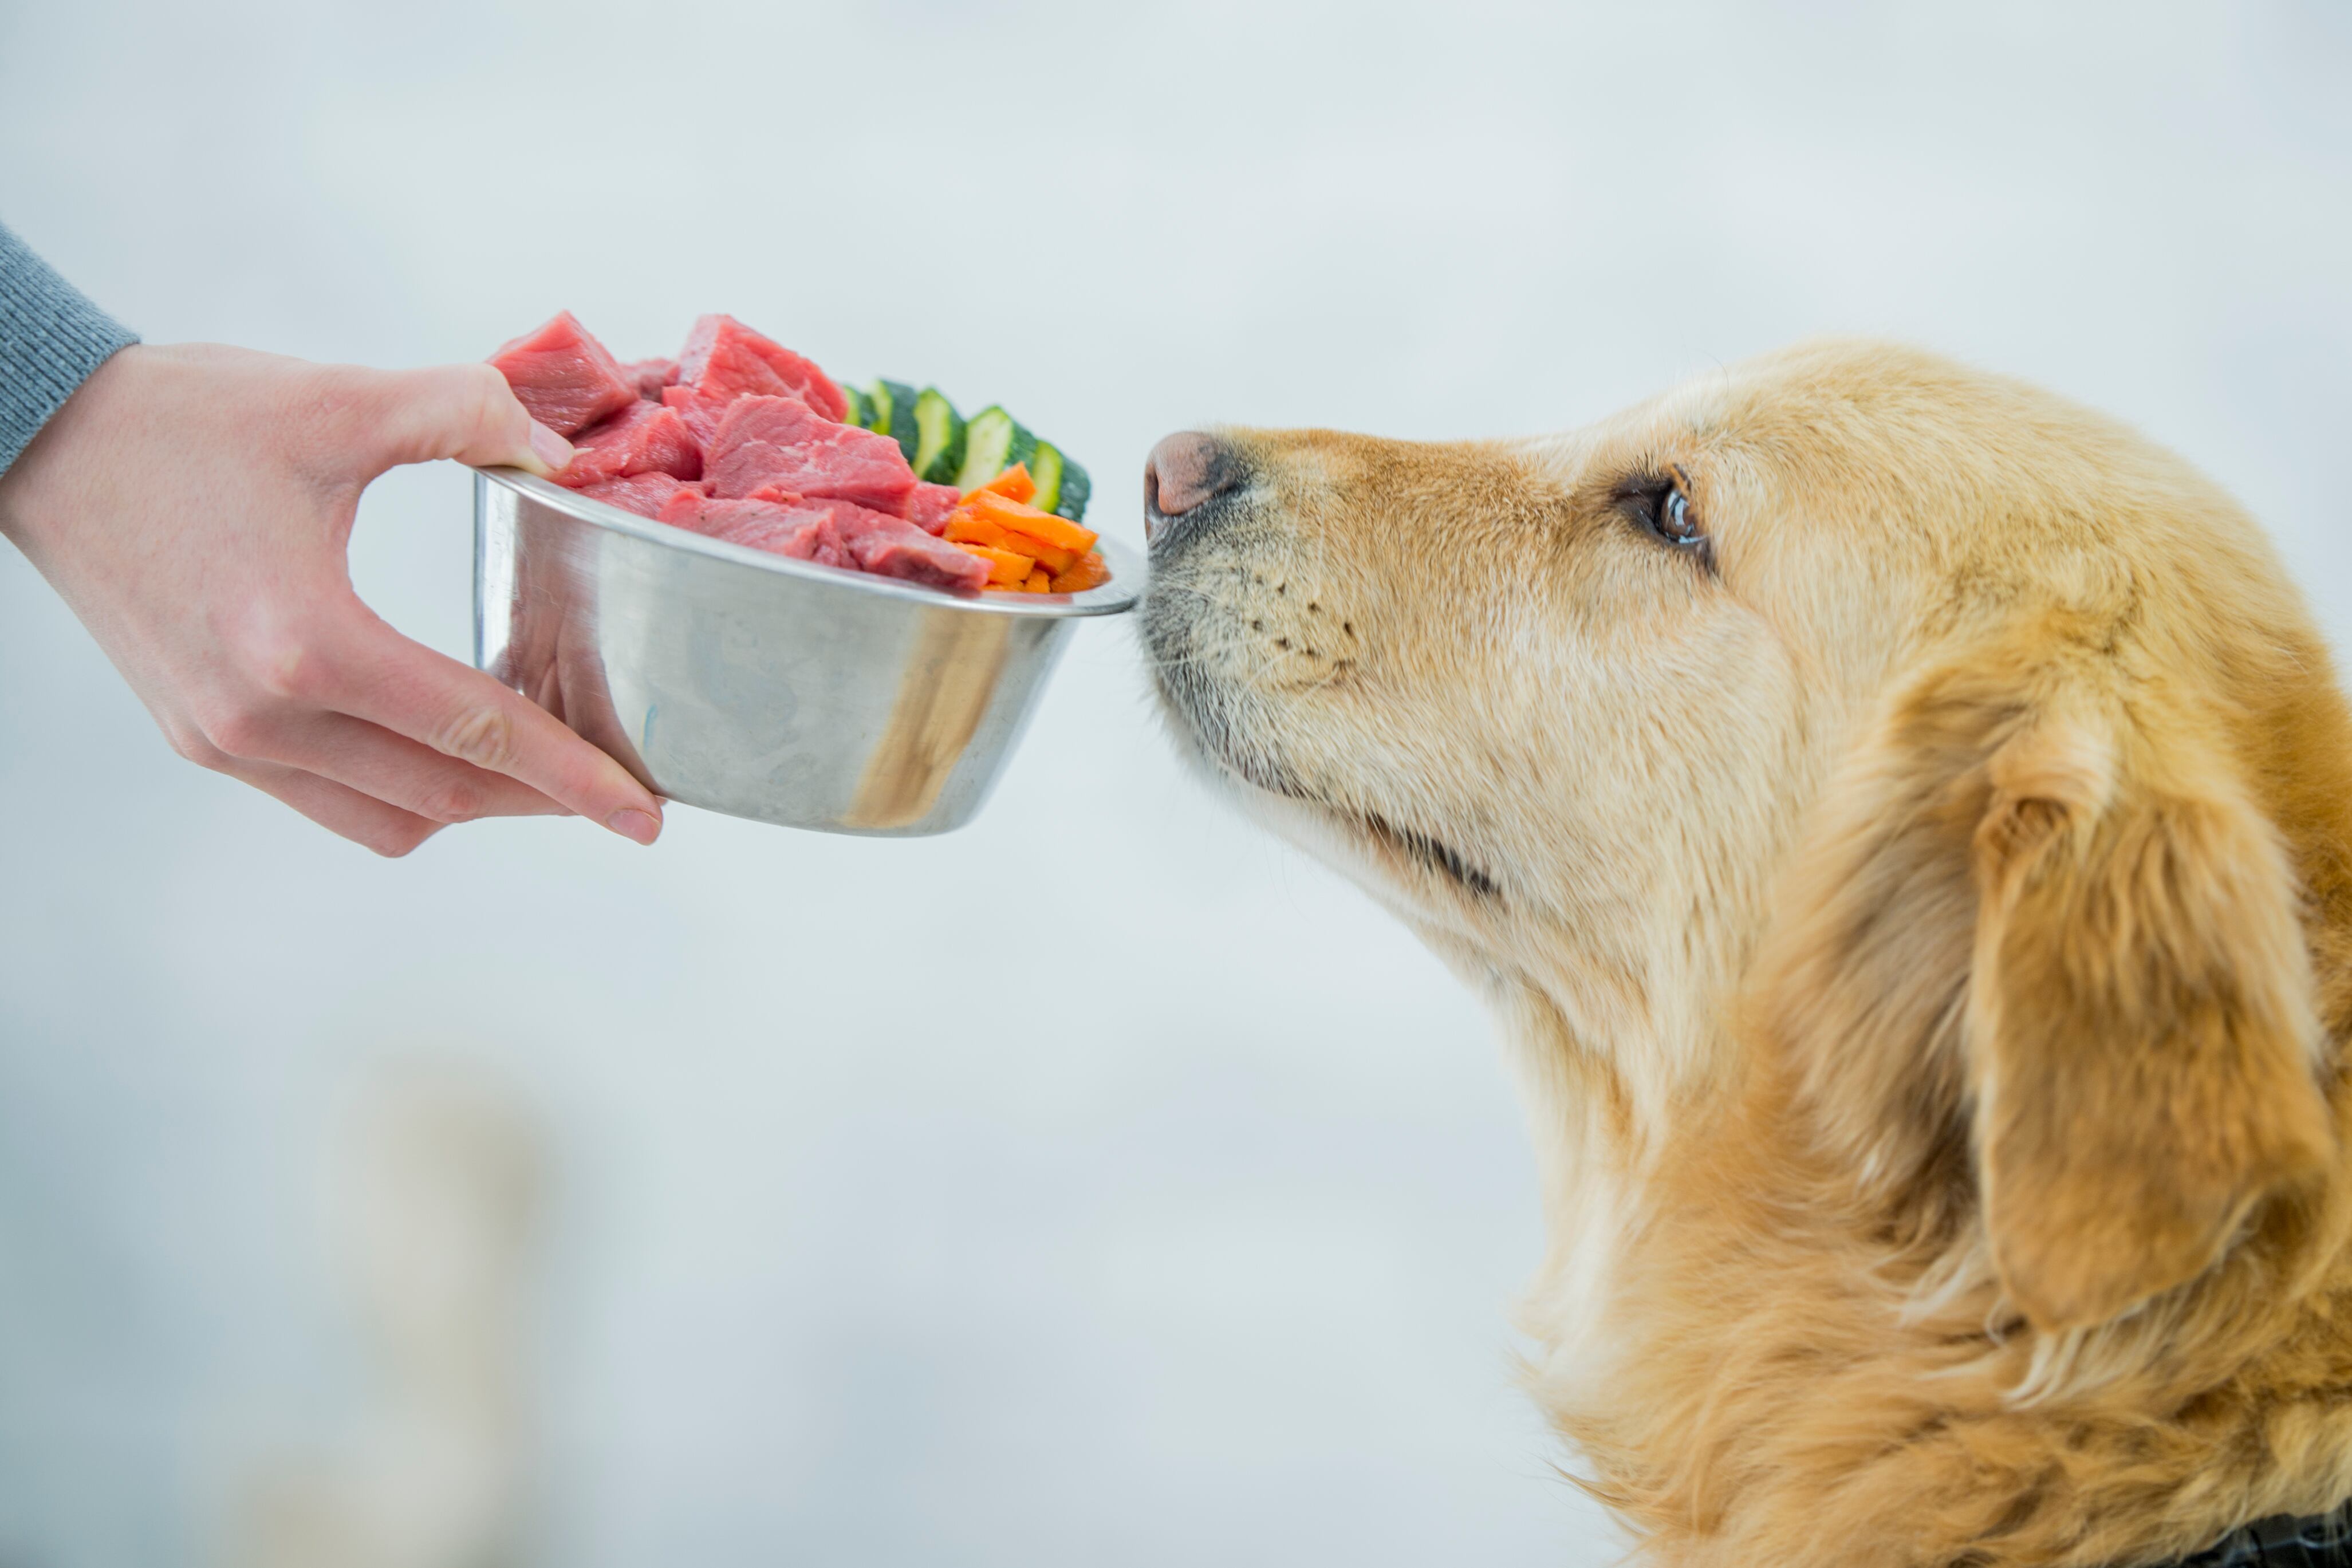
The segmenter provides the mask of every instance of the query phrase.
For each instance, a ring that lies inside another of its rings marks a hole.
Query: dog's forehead
[[[1754,457],[1822,455],[1898,426],[1916,433],[1931,432],[1992,402],[2012,400],[2024,389],[1913,349],[1865,341],[1823,340],[1692,374],[1668,389],[1575,429],[1539,438],[1529,447],[1570,463],[1687,450],[1696,457],[1734,449]]]
[[[1741,388],[1721,372],[1694,377],[1671,389],[1576,427],[1528,437],[1503,444],[1555,479],[1571,485],[1606,480],[1624,472],[1665,470],[1707,461],[1723,440],[1738,432]]]

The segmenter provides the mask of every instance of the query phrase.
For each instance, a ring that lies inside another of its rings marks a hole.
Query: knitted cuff
[[[0,226],[0,472],[4,474],[52,416],[101,363],[138,338],[101,311],[43,262],[4,226]]]

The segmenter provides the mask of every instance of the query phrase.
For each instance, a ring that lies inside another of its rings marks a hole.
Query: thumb
[[[561,468],[573,457],[572,444],[530,416],[496,367],[478,363],[373,374],[376,469],[446,458],[474,465],[509,465],[547,477]]]

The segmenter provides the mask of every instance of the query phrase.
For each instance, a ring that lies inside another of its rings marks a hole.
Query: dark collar
[[[2327,1513],[2305,1517],[2278,1516],[2239,1528],[2214,1545],[2164,1568],[2352,1568],[2352,1500]]]

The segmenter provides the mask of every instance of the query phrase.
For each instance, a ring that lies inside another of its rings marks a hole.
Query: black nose
[[[1146,541],[1155,539],[1169,521],[1240,486],[1245,475],[1239,458],[1216,437],[1199,432],[1181,432],[1166,437],[1155,447],[1147,460],[1144,478]]]

